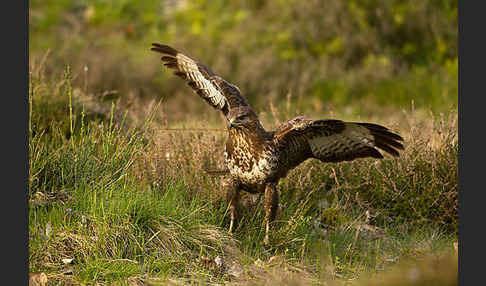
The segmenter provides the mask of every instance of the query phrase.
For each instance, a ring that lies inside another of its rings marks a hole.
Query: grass
[[[186,130],[168,130],[162,119],[164,102],[153,105],[148,115],[134,115],[133,110],[146,114],[146,110],[134,104],[130,112],[110,102],[98,100],[78,86],[73,86],[69,66],[60,78],[47,78],[41,68],[32,67],[30,76],[29,169],[29,272],[46,272],[49,283],[115,285],[162,285],[182,283],[201,284],[236,283],[240,284],[343,285],[395,284],[400,281],[455,284],[457,280],[457,257],[452,245],[457,239],[457,148],[457,110],[437,116],[418,110],[396,112],[391,116],[359,118],[360,121],[371,121],[390,126],[404,136],[406,147],[400,158],[366,159],[336,164],[325,164],[307,160],[280,182],[281,205],[273,230],[270,247],[263,247],[263,197],[244,194],[242,219],[234,234],[227,233],[229,222],[227,205],[220,187],[222,177],[208,174],[205,170],[223,169],[223,148],[226,134],[220,130],[221,126],[209,124],[209,130],[191,130],[187,128],[206,128],[205,122],[179,122]],[[282,119],[294,115],[295,110],[285,109],[279,113],[273,109],[263,114],[264,126],[273,127]],[[226,267],[221,267],[214,261],[219,255]],[[351,112],[342,119],[358,120]],[[64,263],[62,259],[72,259],[72,263]]]

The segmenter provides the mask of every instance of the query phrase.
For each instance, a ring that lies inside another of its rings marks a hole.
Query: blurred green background
[[[30,5],[29,46],[31,64],[43,61],[46,75],[61,75],[67,63],[71,65],[74,76],[73,86],[84,87],[94,94],[106,94],[115,89],[111,95],[123,102],[135,98],[143,101],[164,98],[171,99],[179,92],[188,93],[190,89],[160,66],[159,56],[149,51],[152,41],[168,44],[200,60],[226,79],[236,84],[255,107],[265,109],[271,103],[277,106],[291,103],[294,109],[323,113],[336,108],[353,105],[351,113],[364,115],[376,112],[378,105],[385,114],[391,110],[415,108],[435,112],[443,112],[457,108],[458,77],[457,18],[457,1],[443,0],[388,0],[305,1],[285,0],[274,1],[256,0],[245,1],[197,0],[175,1],[121,0],[117,1],[97,0],[31,0]],[[194,111],[208,112],[206,108],[192,110],[186,106],[180,106],[181,112]]]

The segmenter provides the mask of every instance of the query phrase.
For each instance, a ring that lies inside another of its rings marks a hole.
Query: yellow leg
[[[225,183],[226,193],[226,197],[229,202],[230,221],[229,232],[232,233],[236,227],[238,216],[238,208],[240,197],[239,189],[237,187],[233,182],[234,181],[230,180]]]
[[[275,183],[271,183],[266,185],[265,192],[265,217],[266,227],[265,231],[266,231],[264,240],[264,244],[266,245],[270,244],[269,243],[270,223],[275,219],[278,207],[278,202],[279,198],[277,189]]]

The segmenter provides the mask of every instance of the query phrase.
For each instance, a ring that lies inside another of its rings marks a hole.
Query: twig
[[[201,132],[206,131],[216,131],[221,132],[225,131],[225,129],[211,128],[163,128],[165,129],[160,129],[158,130],[165,131],[175,131],[184,132],[189,131],[187,132],[193,131],[197,131]]]

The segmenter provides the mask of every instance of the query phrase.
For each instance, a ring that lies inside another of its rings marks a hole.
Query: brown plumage
[[[270,223],[275,217],[278,204],[278,193],[276,187],[280,179],[285,177],[289,171],[307,159],[314,158],[326,162],[338,162],[370,157],[379,159],[383,157],[378,148],[396,157],[403,148],[402,137],[380,125],[369,123],[355,123],[332,119],[311,120],[304,117],[297,117],[282,124],[274,131],[265,131],[257,116],[241,93],[238,87],[225,81],[202,63],[166,45],[153,43],[151,50],[162,53],[161,60],[165,66],[175,70],[174,74],[184,79],[197,94],[215,108],[221,110],[228,122],[228,137],[225,153],[225,162],[231,175],[224,183],[230,205],[230,233],[234,229],[236,223],[241,190],[253,193],[265,193],[266,228],[265,245],[269,240]]]

